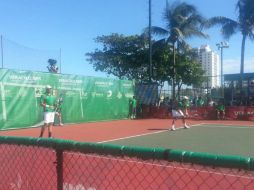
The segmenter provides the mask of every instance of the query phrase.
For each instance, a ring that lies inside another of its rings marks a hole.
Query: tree
[[[241,55],[241,60],[240,69],[241,79],[240,83],[241,83],[240,88],[242,88],[242,76],[244,72],[244,63],[245,43],[247,38],[254,39],[254,11],[253,13],[254,7],[254,1],[252,0],[239,0],[236,6],[236,8],[238,11],[238,15],[237,20],[235,20],[221,16],[212,17],[206,22],[205,27],[209,28],[216,25],[220,25],[221,27],[221,32],[223,36],[225,39],[229,39],[230,37],[238,32],[242,34]]]
[[[178,88],[178,92],[177,97],[180,98],[180,94],[181,88],[183,84],[188,85],[201,86],[202,82],[206,81],[205,80],[204,73],[205,73],[200,63],[199,63],[197,57],[198,59],[197,52],[196,53],[195,49],[191,49],[187,44],[183,44],[184,46],[180,48],[179,55],[178,55],[180,62],[179,60],[179,64],[177,64],[176,69],[178,71],[176,74],[176,84]]]
[[[186,3],[176,3],[169,7],[167,6],[164,13],[164,17],[163,17],[167,28],[163,28],[155,26],[151,28],[153,33],[157,35],[165,36],[164,40],[168,43],[171,43],[173,48],[173,100],[175,97],[175,83],[177,70],[175,69],[177,68],[176,63],[177,65],[176,56],[176,51],[178,51],[178,47],[179,47],[181,42],[184,42],[185,39],[195,36],[199,37],[203,37],[205,38],[208,36],[202,32],[201,24],[202,26],[205,20],[199,13],[195,7]]]
[[[129,36],[125,36],[117,34],[113,34],[108,36],[101,36],[96,38],[96,41],[102,44],[102,50],[97,49],[93,52],[87,53],[88,61],[92,64],[96,71],[106,72],[115,76],[121,79],[134,79],[141,82],[149,81],[148,43],[147,39],[142,35]],[[172,45],[163,40],[153,42],[153,71],[152,80],[157,82],[161,84],[166,81],[171,81],[174,75],[173,71],[173,67],[172,60],[173,56],[172,49],[173,49]],[[195,70],[196,63],[193,55],[189,49],[187,54],[187,48],[184,52],[182,46],[180,46],[179,51],[181,54],[182,63],[177,65],[179,71],[178,76],[184,80],[181,80],[181,84],[196,84],[196,80],[194,76],[200,75],[199,70]],[[190,73],[193,76],[189,76]]]
[[[120,79],[128,79],[133,80],[131,79],[142,80],[148,80],[149,76],[148,71],[148,42],[144,36],[140,35],[126,36],[118,34],[112,34],[107,36],[100,36],[95,39],[96,42],[102,44],[102,50],[97,49],[93,52],[87,53],[86,56],[89,56],[88,61],[92,64],[96,71],[101,71],[116,76]]]
[[[179,98],[180,91],[183,84],[190,85],[201,86],[202,82],[204,82],[204,72],[201,65],[198,61],[198,56],[196,50],[191,48],[188,44],[184,43],[180,43],[178,50],[178,64],[175,66],[177,71],[175,79],[176,86],[178,87],[178,96]],[[164,40],[161,40],[153,43],[153,63],[154,67],[153,69],[157,73],[152,77],[156,80],[161,82],[161,83],[166,81],[170,82],[173,78],[174,75],[173,70],[174,72],[172,60],[173,56],[172,51],[173,47]]]
[[[153,61],[152,78],[160,83],[164,83],[166,81],[171,81],[173,77],[173,71],[172,62],[170,65],[172,66],[169,66],[170,60],[172,60],[173,55],[172,52],[172,46],[164,41],[165,40],[161,40],[159,41],[153,42],[152,49],[154,50],[152,51]]]

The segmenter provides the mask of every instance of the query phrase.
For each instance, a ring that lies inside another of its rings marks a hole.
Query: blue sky
[[[0,33],[5,39],[9,39],[32,49],[23,48],[12,44],[4,40],[4,60],[6,63],[6,67],[30,69],[35,70],[42,70],[46,71],[46,60],[45,55],[55,56],[59,54],[59,50],[61,47],[62,55],[62,73],[76,74],[90,76],[106,76],[106,74],[99,72],[95,72],[90,64],[86,60],[85,53],[90,52],[99,46],[93,39],[100,35],[108,35],[112,33],[118,33],[126,35],[140,34],[148,24],[148,0],[50,0],[0,0]],[[214,16],[224,16],[236,19],[235,5],[238,0],[186,0],[185,2],[195,5],[204,17],[208,18]],[[240,59],[241,35],[239,34],[232,37],[229,41],[230,48],[224,50],[224,73],[237,73],[240,69]],[[198,47],[203,44],[209,44],[212,49],[218,51],[215,44],[223,40],[220,35],[219,28],[214,28],[207,31],[210,36],[208,40],[195,38],[188,41],[194,47]],[[162,16],[166,4],[166,0],[152,0],[152,25],[164,27]],[[248,40],[246,44],[246,57],[245,72],[254,72],[254,43]],[[35,61],[39,57],[44,61]],[[29,62],[23,60],[31,58]],[[169,3],[174,2],[169,0]]]

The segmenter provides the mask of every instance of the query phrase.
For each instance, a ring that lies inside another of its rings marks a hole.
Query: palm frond
[[[153,50],[162,49],[168,47],[169,43],[168,43],[167,39],[163,38],[165,39],[161,39],[154,42],[152,46],[153,48]]]
[[[179,3],[181,4],[177,4],[179,5],[175,7],[174,10],[175,14],[182,15],[186,17],[192,14],[196,14],[197,12],[197,10],[195,6],[185,3]]]
[[[163,36],[167,36],[166,39],[167,39],[167,43],[171,42],[172,44],[187,37],[188,38],[194,36],[206,38],[209,36],[205,34],[203,34],[201,26],[204,21],[205,23],[205,18],[200,15],[195,6],[185,3],[181,3],[177,2],[173,4],[171,5],[173,6],[167,6],[163,14],[163,18],[165,21],[166,27],[164,28],[153,26],[151,29],[152,33],[156,35]],[[148,28],[146,28],[145,31],[148,31]]]
[[[180,44],[178,44],[180,49],[185,51],[186,52],[190,51],[192,48],[186,41],[183,40],[178,42]]]
[[[230,23],[228,23],[223,25],[221,29],[221,32],[224,38],[227,39],[228,39],[234,34],[238,31],[239,31],[239,24],[234,22]]]
[[[184,32],[185,33],[185,37],[187,38],[194,37],[192,36],[208,39],[209,37],[210,36],[206,34],[199,30],[200,29],[194,28],[186,28]]]
[[[253,41],[254,41],[254,34],[250,35],[249,34],[249,38]]]
[[[236,5],[236,10],[238,10],[239,14],[238,19],[240,23],[240,21],[244,22],[247,18],[247,20],[251,20],[253,21],[254,14],[253,9],[254,11],[254,1],[252,0],[238,0],[238,1]]]
[[[206,21],[206,20],[203,16],[196,14],[194,14],[192,15],[186,19],[186,24],[196,26],[194,25],[199,25],[199,26],[203,25]]]
[[[169,31],[166,29],[160,27],[154,26],[151,27],[151,32],[156,35],[165,36],[169,35]]]
[[[206,28],[210,28],[217,25],[223,26],[224,25],[232,23],[232,24],[235,23],[233,24],[237,23],[237,22],[229,18],[228,18],[221,16],[216,16],[218,17],[213,17],[209,19],[205,22],[203,26]]]
[[[184,34],[183,33],[179,28],[175,27],[171,29],[170,37],[173,42],[177,41],[177,39],[183,39],[184,38]]]

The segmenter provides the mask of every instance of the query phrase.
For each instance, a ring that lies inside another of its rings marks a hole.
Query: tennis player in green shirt
[[[182,123],[184,124],[184,128],[189,130],[190,126],[188,126],[186,122],[186,118],[188,117],[188,113],[187,109],[189,104],[188,97],[186,96],[183,97],[183,102],[177,102],[177,100],[174,100],[170,106],[172,115],[172,125],[171,130],[174,131],[176,130],[175,125],[175,121],[178,119],[182,119]]]
[[[58,119],[59,121],[59,125],[62,126],[63,126],[62,119],[62,112],[61,114],[62,110],[63,96],[63,94],[60,94],[60,96],[58,96],[58,92],[56,90],[55,92],[55,96],[57,96],[55,110],[55,115]],[[52,125],[56,125],[55,123]]]
[[[225,119],[225,107],[223,101],[224,103],[224,100],[220,100],[218,103],[217,107],[216,105],[217,115],[217,119]]]
[[[131,112],[131,119],[135,119],[136,117],[137,102],[137,101],[135,96],[134,95],[131,101],[132,106],[131,104],[132,107]]]
[[[56,96],[55,96],[51,93],[52,87],[49,85],[47,85],[46,88],[46,93],[41,96],[40,102],[42,107],[43,107],[44,111],[44,124],[41,129],[41,132],[39,137],[43,137],[43,135],[46,127],[47,128],[48,126],[48,137],[51,138],[52,138],[52,129],[54,121],[55,113],[56,100]]]

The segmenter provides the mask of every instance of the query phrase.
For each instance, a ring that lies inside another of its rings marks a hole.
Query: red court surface
[[[143,119],[141,120],[125,120],[109,121],[89,123],[75,124],[60,126],[55,126],[53,129],[53,136],[56,138],[79,141],[88,142],[99,142],[138,135],[153,133],[160,130],[165,130],[171,128],[172,119]],[[244,126],[254,126],[254,121],[247,121],[225,120],[221,121],[217,120],[209,120],[204,121],[200,120],[188,120],[188,125],[202,124],[200,123],[213,124],[235,125]],[[0,131],[0,136],[19,136],[34,137],[38,137],[40,133],[40,128],[32,128],[28,129],[24,129],[4,131]],[[176,123],[176,127],[182,127],[182,123],[179,119]],[[44,136],[47,137],[47,131],[45,130]]]

